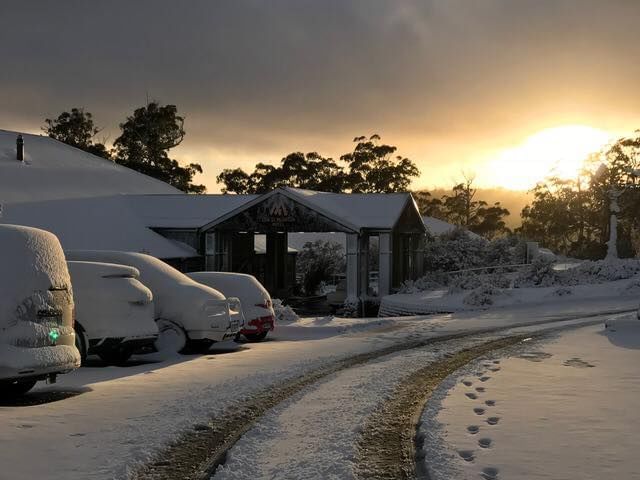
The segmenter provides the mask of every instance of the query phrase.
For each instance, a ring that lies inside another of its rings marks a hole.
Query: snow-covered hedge
[[[578,266],[567,270],[558,271],[553,268],[553,262],[543,258],[539,258],[528,268],[522,270],[514,282],[514,287],[528,287],[569,286],[591,284],[598,284],[618,280],[630,278],[640,273],[640,260],[636,259],[585,261]]]
[[[463,298],[463,303],[470,306],[475,306],[479,307],[484,306],[489,306],[494,304],[494,299],[499,296],[504,294],[501,289],[487,283],[485,283],[473,290]]]

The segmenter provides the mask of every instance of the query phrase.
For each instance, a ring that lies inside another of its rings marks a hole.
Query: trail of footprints
[[[498,425],[500,417],[490,415],[490,408],[496,406],[496,401],[492,399],[487,399],[483,401],[480,397],[486,392],[487,388],[484,385],[474,386],[474,382],[468,379],[463,379],[462,384],[472,390],[464,393],[468,399],[476,401],[478,400],[482,401],[482,405],[472,407],[475,415],[484,419],[488,429],[493,426]],[[490,436],[478,436],[484,428],[479,425],[470,425],[466,427],[467,433],[474,436],[478,435],[477,445],[482,450],[490,449],[493,443]],[[492,378],[486,371],[495,373],[500,371],[500,360],[493,360],[490,363],[486,361],[481,365],[485,370],[477,374],[477,379],[483,384]],[[485,467],[480,473],[480,477],[485,480],[497,480],[499,472],[497,468],[491,467]],[[458,454],[465,462],[473,462],[476,458],[476,452],[473,450],[459,450]]]

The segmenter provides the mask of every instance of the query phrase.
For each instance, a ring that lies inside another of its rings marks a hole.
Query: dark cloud
[[[188,137],[184,147],[193,158],[223,152],[227,163],[232,152],[240,152],[244,163],[313,144],[324,149],[362,133],[388,132],[396,137],[389,141],[413,143],[472,141],[547,118],[602,118],[608,115],[634,116],[640,106],[636,88],[639,71],[640,35],[636,26],[640,5],[637,1],[565,0],[448,0],[391,2],[370,0],[213,1],[30,1],[0,2],[0,127],[38,129],[44,119],[72,106],[85,106],[113,138],[117,133],[117,123],[148,97],[175,104],[187,117]]]

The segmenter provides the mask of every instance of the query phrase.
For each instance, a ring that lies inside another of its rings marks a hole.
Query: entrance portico
[[[368,299],[370,278],[368,265],[370,237],[378,237],[379,263],[378,296],[386,295],[405,280],[422,275],[423,247],[426,236],[426,231],[413,197],[409,193],[389,194],[338,194],[289,188],[279,188],[253,199],[199,228],[199,237],[204,239],[205,266],[209,270],[242,272],[251,273],[249,265],[253,265],[255,234],[266,235],[266,263],[263,281],[272,295],[285,298],[291,291],[291,267],[287,261],[287,234],[295,232],[340,232],[346,234],[347,296],[349,302],[357,303]]]

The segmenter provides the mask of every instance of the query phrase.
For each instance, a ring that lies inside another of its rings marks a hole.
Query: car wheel
[[[259,342],[265,339],[268,333],[268,331],[264,331],[260,333],[250,334],[244,334],[248,341],[251,342]]]
[[[158,327],[159,333],[158,337],[154,343],[155,347],[158,352],[175,353],[183,353],[189,340],[187,335],[183,328],[173,322],[162,319],[156,321]]]
[[[110,365],[122,366],[127,362],[133,353],[129,348],[115,348],[111,350],[106,350],[98,353],[98,356],[106,363]]]
[[[81,361],[81,365],[85,365],[88,353],[87,350],[87,346],[86,339],[84,334],[84,330],[78,324],[74,325],[75,341],[75,345],[80,354]]]
[[[14,380],[0,381],[0,397],[5,398],[12,398],[20,396],[26,393],[34,387],[38,380],[26,379],[24,380]]]

